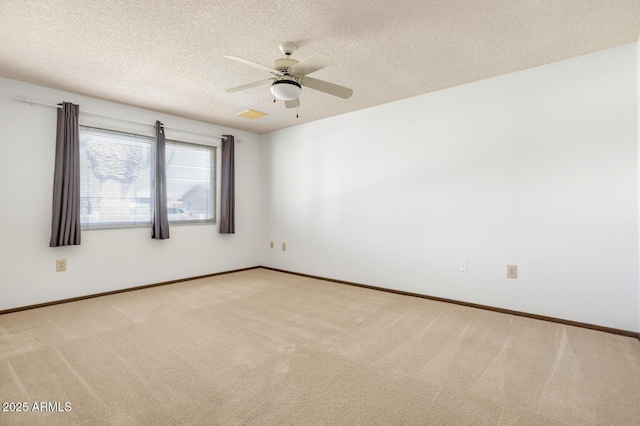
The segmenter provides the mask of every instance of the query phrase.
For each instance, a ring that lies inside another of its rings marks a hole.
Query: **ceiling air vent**
[[[237,114],[239,116],[249,119],[256,119],[261,118],[267,115],[267,114],[262,112],[251,109],[247,109]]]

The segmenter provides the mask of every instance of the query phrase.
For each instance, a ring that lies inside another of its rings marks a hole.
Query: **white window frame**
[[[154,168],[153,159],[155,155],[155,137],[144,132],[123,130],[116,130],[94,125],[80,124],[80,136],[93,129],[108,135],[109,133],[130,135],[133,138],[149,141],[150,145],[149,165],[150,169],[149,197],[150,203],[149,220],[135,220],[97,221],[92,223],[85,220],[81,220],[81,226],[83,230],[112,228],[147,227],[151,226],[151,217],[153,205]],[[209,191],[210,197],[209,208],[210,218],[198,218],[179,220],[169,220],[171,225],[216,224],[217,218],[219,201],[216,196],[219,193],[218,184],[220,176],[218,153],[218,144],[209,144],[183,140],[175,138],[167,138],[165,142],[167,146],[173,144],[184,146],[191,146],[209,149],[211,152],[210,173],[209,178]]]

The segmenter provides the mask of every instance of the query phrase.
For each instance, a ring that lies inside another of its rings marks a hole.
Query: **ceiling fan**
[[[309,77],[307,75],[334,64],[335,62],[329,55],[319,52],[300,62],[290,57],[297,46],[291,43],[283,43],[279,47],[285,57],[274,60],[273,68],[236,56],[226,56],[226,58],[264,70],[275,76],[270,78],[232,88],[225,90],[229,93],[237,92],[269,83],[271,84],[271,92],[278,99],[285,101],[286,108],[297,108],[300,104],[299,97],[302,90],[302,86],[345,99],[352,97],[353,89]]]

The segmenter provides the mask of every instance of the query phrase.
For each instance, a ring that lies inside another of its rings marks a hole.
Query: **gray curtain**
[[[78,124],[79,106],[65,101],[57,112],[57,125],[55,163],[53,193],[51,234],[50,247],[73,245],[80,245],[81,241],[80,212],[80,177],[79,154],[79,129]]]
[[[234,154],[234,136],[230,135],[223,135],[222,144],[221,175],[221,212],[219,232],[223,234],[231,234],[235,233],[235,177]]]
[[[154,202],[152,216],[152,239],[169,239],[169,227],[167,207],[166,182],[165,144],[165,137],[163,125],[160,121],[156,121],[156,140],[155,163],[155,181]]]

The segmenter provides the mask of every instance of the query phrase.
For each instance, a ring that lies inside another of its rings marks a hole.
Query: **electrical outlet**
[[[66,271],[66,259],[60,259],[56,260],[56,272],[62,272]]]
[[[274,247],[274,243],[272,240],[270,243],[270,249],[273,249]]]
[[[286,251],[286,243],[283,242],[282,245],[282,251]]]
[[[518,278],[518,274],[517,265],[507,265],[507,278],[512,278],[516,279]]]
[[[467,261],[460,261],[459,264],[459,271],[462,272],[467,272]]]

